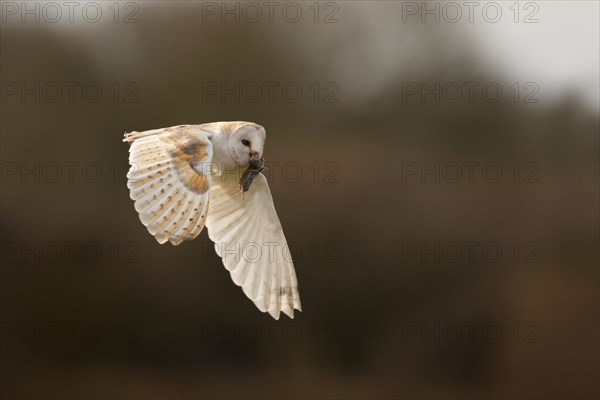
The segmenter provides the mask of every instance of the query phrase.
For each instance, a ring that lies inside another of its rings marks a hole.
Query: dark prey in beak
[[[248,191],[254,179],[260,172],[264,170],[264,159],[257,157],[251,157],[249,166],[243,174],[239,182],[238,188],[241,192],[243,198],[244,193]]]

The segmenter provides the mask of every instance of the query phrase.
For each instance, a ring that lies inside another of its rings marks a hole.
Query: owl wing
[[[215,242],[215,248],[236,285],[241,286],[244,292],[262,312],[267,312],[277,320],[281,311],[293,319],[294,309],[301,310],[296,274],[289,250],[273,201],[266,178],[262,174],[258,174],[249,190],[242,199],[237,182],[220,180],[217,176],[213,181],[211,192],[212,197],[207,220],[207,226],[210,239]]]
[[[175,246],[186,240],[191,240],[197,237],[204,227],[209,203],[210,183],[210,165],[213,154],[212,143],[206,138],[206,133],[194,126],[178,126],[174,127],[126,134],[124,141],[131,143],[129,160],[131,167],[127,176],[131,199],[135,201],[135,208],[143,224],[159,243],[163,244],[168,240]]]

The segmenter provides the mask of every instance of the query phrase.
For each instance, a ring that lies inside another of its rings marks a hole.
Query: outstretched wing
[[[207,221],[209,238],[214,241],[216,250],[236,285],[241,286],[244,292],[262,312],[267,312],[277,320],[281,311],[293,319],[294,309],[301,310],[297,281],[289,249],[278,217],[276,212],[266,178],[262,174],[258,174],[249,190],[242,199],[237,182],[225,181],[216,176],[212,183],[212,195]]]
[[[207,138],[205,133],[196,126],[179,126],[175,127],[126,134],[124,141],[131,143],[129,160],[131,167],[128,173],[128,187],[141,221],[161,245],[168,240],[175,246],[186,240],[191,240],[197,237],[204,227],[209,203],[210,183],[210,165],[213,153],[212,144]]]

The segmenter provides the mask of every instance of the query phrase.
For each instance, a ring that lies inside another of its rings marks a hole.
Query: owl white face
[[[239,128],[233,133],[231,135],[229,141],[229,150],[235,162],[239,165],[244,167],[250,165],[250,158],[262,158],[266,134],[264,128],[260,126],[251,124],[253,125],[246,125]]]

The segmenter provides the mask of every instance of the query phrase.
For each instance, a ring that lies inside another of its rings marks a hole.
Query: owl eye
[[[248,146],[250,143],[248,140],[244,139],[241,141],[243,145]]]

